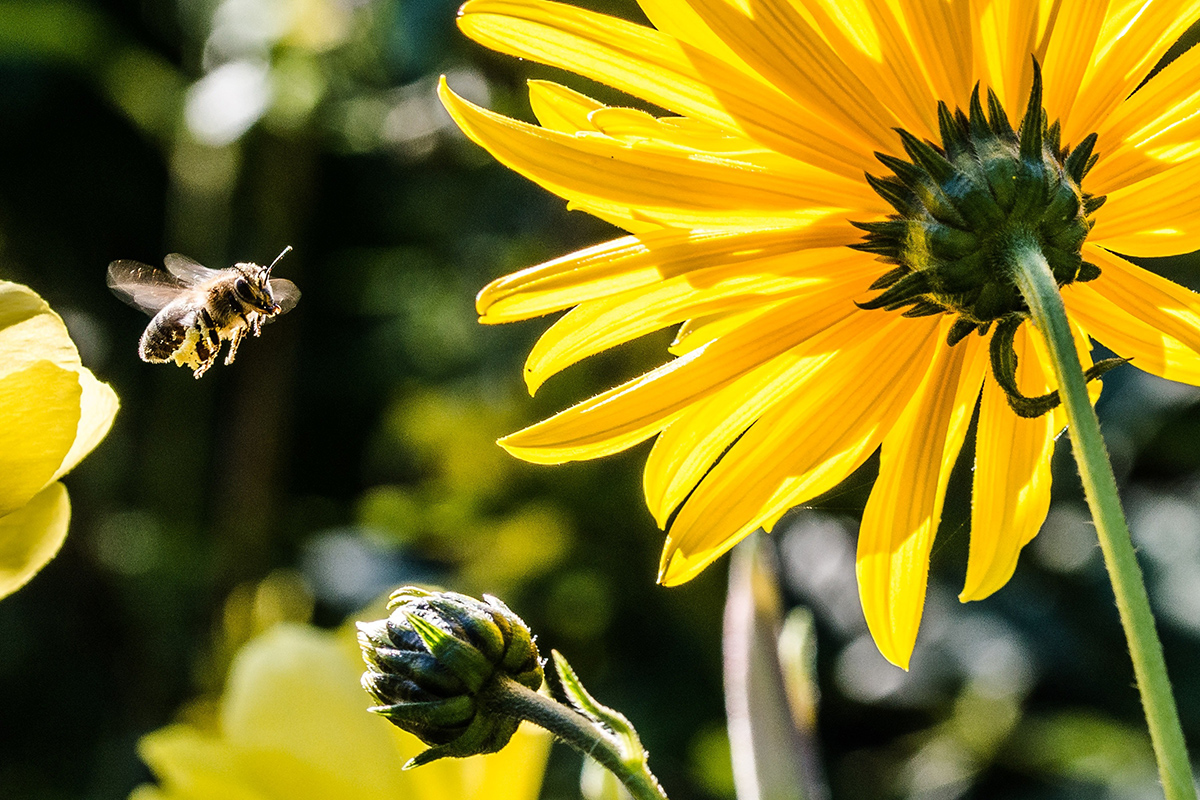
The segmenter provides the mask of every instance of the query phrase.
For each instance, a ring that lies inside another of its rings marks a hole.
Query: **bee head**
[[[239,263],[234,265],[238,275],[234,283],[234,291],[239,300],[262,314],[271,315],[278,313],[280,309],[274,298],[269,281],[270,267],[264,267],[251,263]]]
[[[234,284],[234,290],[239,299],[260,313],[269,316],[280,313],[282,309],[275,299],[270,283],[270,273],[283,257],[294,248],[289,245],[265,268],[257,264],[244,262],[235,264],[234,268],[239,274]]]

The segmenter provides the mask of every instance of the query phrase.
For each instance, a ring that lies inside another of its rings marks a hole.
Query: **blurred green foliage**
[[[0,277],[29,284],[63,313],[87,365],[117,389],[124,405],[110,438],[69,479],[75,514],[64,552],[28,586],[0,604],[0,797],[119,799],[151,776],[135,755],[136,738],[181,716],[202,715],[219,690],[233,652],[254,634],[283,619],[333,625],[393,585],[417,580],[501,596],[550,646],[563,650],[597,695],[632,718],[674,800],[732,797],[721,693],[720,653],[723,565],[678,590],[652,584],[662,538],[643,506],[638,472],[645,450],[595,463],[540,469],[510,459],[493,440],[661,361],[669,333],[587,361],[527,398],[519,365],[545,321],[487,329],[475,324],[472,297],[490,278],[610,237],[612,231],[500,167],[456,133],[432,93],[439,73],[468,98],[527,119],[522,80],[558,74],[484,51],[454,31],[455,0],[0,0]],[[874,468],[871,464],[821,503],[786,520],[774,535],[786,601],[811,606],[817,626],[820,754],[837,799],[1143,797],[1155,784],[1120,628],[1066,452],[1056,458],[1056,509],[1007,588],[985,602],[961,608],[953,599],[964,572],[970,463],[960,463],[935,555],[927,618],[910,674],[888,667],[867,639],[853,584],[853,532]],[[1101,409],[1144,556],[1189,737],[1200,743],[1200,458],[1200,393],[1123,368],[1107,377]],[[287,243],[296,247],[278,269],[305,292],[298,308],[197,383],[188,371],[138,362],[136,340],[147,320],[107,293],[103,269],[116,257],[158,263],[178,250],[212,266],[271,258]],[[544,798],[579,797],[579,760],[555,750]],[[1198,287],[1196,256],[1151,265]],[[593,3],[639,20],[630,0]],[[613,92],[572,84],[618,103]]]

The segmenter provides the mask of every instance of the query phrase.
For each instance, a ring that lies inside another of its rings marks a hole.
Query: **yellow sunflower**
[[[564,69],[626,92],[650,108],[611,107],[554,82],[530,81],[530,102],[540,127],[474,107],[443,85],[441,99],[464,132],[507,166],[629,234],[499,279],[481,291],[477,304],[483,323],[507,322],[567,310],[537,343],[524,368],[529,390],[580,359],[669,326],[680,326],[666,364],[500,441],[509,452],[530,462],[557,463],[608,455],[657,436],[644,469],[644,492],[654,517],[668,532],[658,579],[668,585],[688,580],[751,532],[834,487],[882,447],[879,473],[861,522],[857,569],[864,615],[880,650],[893,664],[908,665],[922,612],[930,554],[950,473],[978,405],[970,549],[962,601],[980,599],[1003,587],[1048,513],[1053,443],[1065,424],[1050,363],[1020,295],[996,263],[997,238],[1029,234],[1059,282],[1085,368],[1091,337],[1155,376],[1200,385],[1200,296],[1117,255],[1162,256],[1200,249],[1200,47],[1186,52],[1147,81],[1163,54],[1200,15],[1200,1],[1149,0],[638,0],[652,27],[546,0],[469,0],[458,21],[466,35],[495,50]]]

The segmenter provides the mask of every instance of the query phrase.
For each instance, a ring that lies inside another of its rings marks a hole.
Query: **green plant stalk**
[[[635,800],[668,800],[656,778],[647,769],[643,753],[626,759],[611,739],[600,731],[597,725],[573,709],[540,694],[503,675],[498,675],[481,694],[479,698],[495,712],[517,717],[533,723],[549,731],[586,757],[591,757],[611,772],[623,783]]]
[[[1155,622],[1117,490],[1116,483],[1098,421],[1088,395],[1086,384],[1061,295],[1043,254],[1032,237],[1018,237],[1008,251],[1011,273],[1030,309],[1034,325],[1048,347],[1068,423],[1074,453],[1120,613],[1166,800],[1193,800],[1197,797],[1183,734],[1155,626]]]

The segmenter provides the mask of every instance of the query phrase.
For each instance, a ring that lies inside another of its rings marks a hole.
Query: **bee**
[[[266,268],[254,263],[237,263],[227,269],[210,269],[181,254],[168,254],[164,260],[167,272],[134,261],[120,260],[110,262],[106,283],[122,300],[154,316],[139,340],[139,355],[143,361],[154,363],[173,362],[193,369],[193,376],[198,379],[215,363],[223,342],[228,341],[230,347],[223,363],[231,364],[247,331],[259,337],[263,322],[291,310],[301,296],[298,287],[288,279],[270,278],[271,271],[292,248],[288,247]]]

